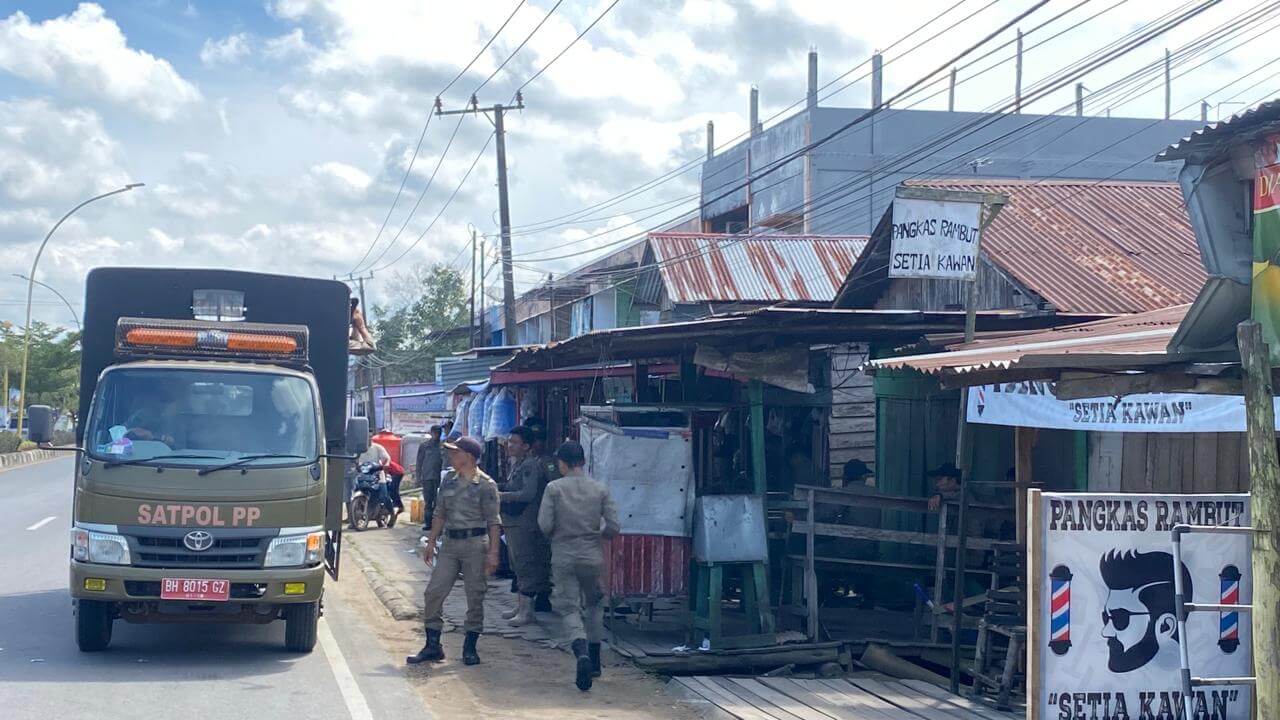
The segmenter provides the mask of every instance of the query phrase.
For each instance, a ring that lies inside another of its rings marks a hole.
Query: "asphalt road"
[[[348,596],[356,590],[351,584],[365,582],[349,564],[342,584],[328,584],[319,642],[313,654],[300,656],[283,650],[283,622],[262,626],[214,625],[133,625],[117,620],[111,647],[104,653],[80,654],[74,640],[72,610],[67,590],[72,461],[70,457],[0,472],[0,707],[5,720],[81,718],[162,718],[169,720],[192,718],[288,718],[308,720],[430,717],[400,671],[399,658],[390,658],[369,633],[367,619],[356,612]]]

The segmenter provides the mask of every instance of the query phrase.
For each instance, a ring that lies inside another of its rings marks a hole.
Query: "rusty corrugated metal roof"
[[[650,233],[648,239],[669,297],[675,303],[724,302],[769,302],[790,301],[830,303],[868,240],[866,236],[760,235],[752,236],[694,233]]]
[[[982,253],[1023,285],[1064,312],[1116,314],[1143,312],[1191,302],[1207,278],[1178,184],[1174,183],[1122,181],[1054,180],[955,179],[914,182],[910,185],[1005,193],[1011,199],[982,237]]]
[[[1183,304],[1149,312],[1047,330],[1026,332],[1000,338],[953,345],[945,352],[880,359],[866,364],[873,369],[911,369],[930,375],[961,375],[986,371],[1008,370],[1023,365],[1046,367],[1053,365],[1070,365],[1072,356],[1114,356],[1128,358],[1144,355],[1167,357],[1167,347],[1190,305]]]

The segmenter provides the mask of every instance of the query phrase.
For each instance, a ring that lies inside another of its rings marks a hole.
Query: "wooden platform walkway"
[[[899,680],[875,673],[865,673],[845,678],[829,679],[800,679],[765,677],[741,678],[710,676],[677,677],[672,679],[690,693],[707,701],[731,717],[741,720],[1012,720],[1023,715],[998,711],[975,701],[952,695],[943,689],[919,680]]]

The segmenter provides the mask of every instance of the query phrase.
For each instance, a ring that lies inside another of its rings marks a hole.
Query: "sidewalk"
[[[460,660],[465,599],[462,582],[457,582],[444,607],[446,660],[442,663],[400,667],[438,717],[526,718],[552,720],[586,720],[604,717],[637,720],[702,718],[715,711],[705,702],[688,702],[689,695],[680,685],[669,688],[663,678],[642,671],[607,647],[602,658],[604,673],[589,693],[582,693],[572,684],[573,660],[562,637],[559,618],[549,613],[538,613],[536,624],[514,629],[500,614],[516,604],[508,580],[491,579],[485,605],[485,633],[479,644],[482,665],[465,667]],[[407,521],[393,529],[372,529],[361,532],[343,531],[342,581],[366,580],[393,619],[378,634],[396,660],[418,651],[423,641],[421,621],[422,594],[431,572],[416,552],[421,527]]]
[[[408,521],[408,513],[401,515],[402,522],[392,529],[373,529],[358,533],[346,530],[343,535],[344,543],[350,543],[356,564],[366,564],[365,571],[374,570],[369,580],[376,593],[396,619],[420,621],[423,593],[430,575],[430,568],[423,563],[416,550],[422,529]],[[485,634],[526,640],[550,649],[568,650],[568,642],[562,639],[561,622],[554,613],[536,613],[538,623],[516,628],[502,618],[502,613],[515,608],[515,595],[510,592],[510,580],[490,578],[485,603]],[[460,580],[444,604],[445,632],[455,632],[462,624],[466,609],[465,595]]]

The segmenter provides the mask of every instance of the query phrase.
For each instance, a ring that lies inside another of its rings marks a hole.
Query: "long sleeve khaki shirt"
[[[615,537],[620,531],[617,509],[607,487],[602,483],[586,475],[568,475],[552,482],[547,486],[538,515],[539,527],[550,540],[553,563],[569,560],[601,562],[603,558],[601,539]]]

